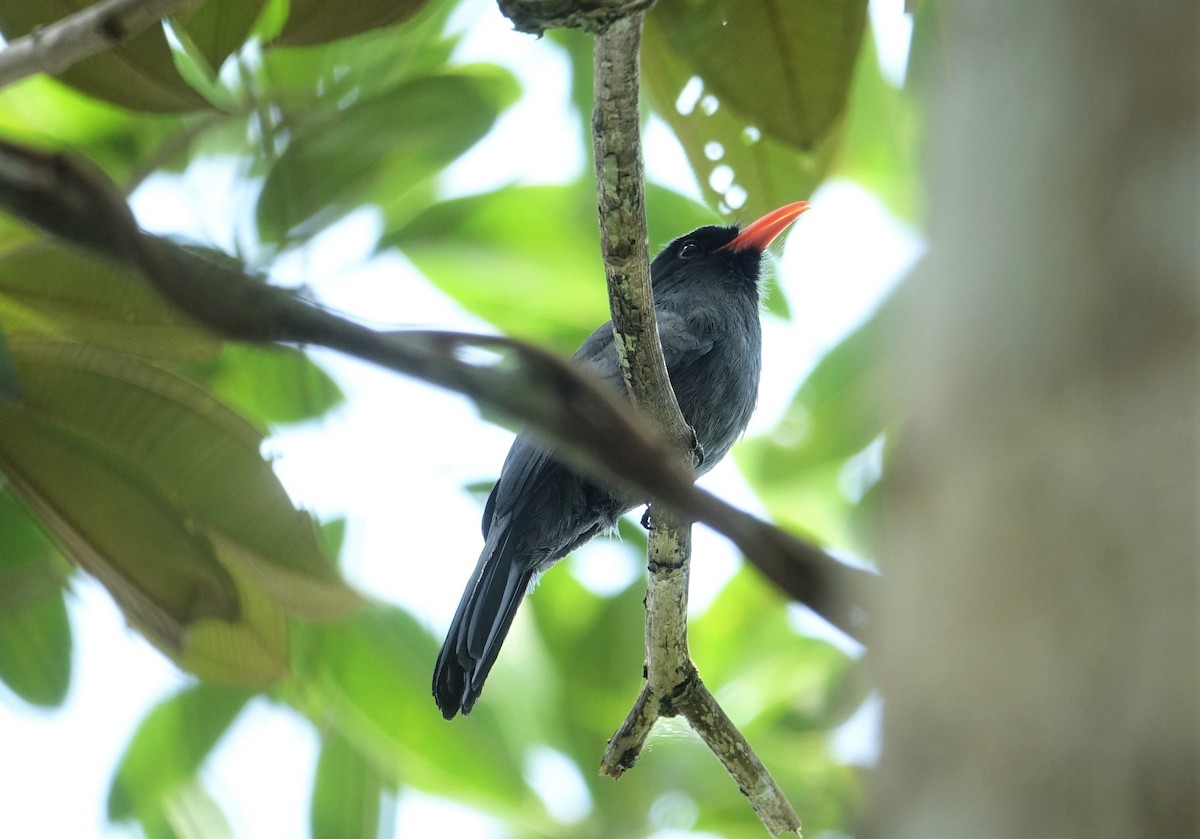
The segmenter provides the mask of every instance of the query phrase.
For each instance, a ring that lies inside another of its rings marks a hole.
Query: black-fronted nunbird
[[[703,456],[698,475],[715,466],[744,431],[756,403],[761,363],[759,292],[761,260],[764,249],[810,206],[798,201],[770,213],[743,228],[707,225],[675,240],[652,261],[651,272],[657,325],[671,383],[685,419],[694,429]],[[484,509],[483,530],[485,544],[450,627],[435,668],[432,694],[446,719],[470,712],[494,663],[520,602],[534,577],[600,532],[613,528],[620,516],[647,499],[612,489],[565,466],[548,447],[524,431],[517,436]],[[575,353],[574,361],[613,386],[624,390],[610,322],[596,330]]]

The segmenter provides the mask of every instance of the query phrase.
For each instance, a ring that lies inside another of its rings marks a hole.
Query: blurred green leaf
[[[11,336],[30,334],[78,340],[119,351],[167,361],[196,361],[214,357],[221,347],[221,341],[170,306],[136,272],[49,239],[43,239],[0,255],[0,327]]]
[[[174,19],[174,26],[183,30],[204,57],[213,72],[217,72],[226,58],[241,47],[248,37],[263,8],[265,0],[206,0],[200,6],[189,13],[185,12]]]
[[[167,796],[161,813],[149,813],[139,819],[139,826],[147,839],[236,839],[233,829],[210,792],[196,776],[180,785]]]
[[[880,548],[883,523],[883,481],[879,480],[868,487],[851,510],[849,526],[853,535],[852,545],[861,547],[863,555],[877,562],[880,558]],[[881,459],[883,463],[882,472],[886,474],[888,467],[888,441],[885,437]]]
[[[913,26],[905,78],[905,88],[913,93],[914,100],[920,100],[930,91],[930,86],[944,69],[947,46],[947,22],[949,6],[938,2],[916,2],[916,11],[912,16]]]
[[[19,697],[32,705],[39,705],[47,708],[61,705],[71,684],[71,624],[67,620],[67,607],[61,589],[51,577],[44,577],[39,583],[26,574],[22,580],[11,580],[12,576],[0,568],[0,580],[17,590],[0,597],[0,679]],[[30,591],[33,585],[41,585],[40,591]]]
[[[748,734],[757,727],[774,726],[784,720],[792,730],[822,732],[842,720],[855,709],[862,696],[843,703],[842,682],[851,661],[844,652],[824,641],[800,636],[790,627],[787,617],[788,602],[760,576],[743,568],[727,585],[705,613],[691,622],[691,644],[704,676],[728,712]]]
[[[323,738],[321,751],[317,764],[310,809],[311,833],[312,839],[375,839],[380,833],[381,799],[383,791],[383,780],[377,769],[370,763],[344,738],[335,732],[328,732]]]
[[[261,64],[247,69],[254,74],[255,89],[289,114],[295,112],[307,117],[336,112],[348,104],[364,102],[393,89],[403,82],[445,71],[448,60],[459,38],[442,34],[449,16],[455,7],[455,3],[434,3],[427,6],[403,27],[374,30],[318,46],[288,47],[273,43],[265,46]]]
[[[545,37],[557,44],[565,51],[571,67],[571,77],[570,100],[578,117],[580,143],[584,147],[587,173],[592,171],[594,154],[590,131],[591,127],[590,117],[593,105],[593,80],[594,36],[579,29],[554,29],[546,32]]]
[[[866,4],[857,0],[813,0],[804,4],[779,0],[661,0],[647,18],[642,59],[644,79],[657,112],[667,121],[679,138],[705,195],[724,210],[739,209],[753,218],[787,202],[807,197],[825,175],[840,143],[847,97],[865,24]],[[682,102],[684,88],[695,88],[697,102]]]
[[[285,614],[278,601],[270,598],[253,582],[240,564],[225,557],[222,551],[218,552],[235,582],[240,609],[237,622],[204,617],[190,625],[185,648],[175,658],[180,667],[204,679],[223,684],[263,688],[276,683],[289,674],[289,629]]]
[[[41,417],[36,408],[0,406],[0,469],[73,560],[104,582],[130,619],[160,645],[178,650],[182,646],[186,625],[207,615],[236,620],[238,605],[232,582],[206,540],[188,531],[180,515],[125,460],[92,441]],[[38,386],[21,371],[27,393],[35,400]]]
[[[107,810],[108,818],[113,821],[139,820],[152,823],[161,819],[168,797],[195,777],[209,754],[233,723],[246,704],[255,694],[248,690],[201,683],[186,688],[155,706],[139,725],[118,764],[108,795]]]
[[[672,55],[683,58],[692,72],[721,103],[752,119],[761,131],[797,149],[811,149],[842,116],[866,22],[866,1],[854,0],[659,0],[650,16],[657,35]],[[649,49],[644,60],[655,62],[662,56]]]
[[[135,113],[98,99],[91,98],[46,76],[36,76],[0,90],[0,133],[8,140],[47,149],[70,151],[88,157],[120,185],[128,187],[133,179],[145,175],[143,168],[151,158],[179,141],[180,135],[193,133],[218,116],[210,113],[202,116],[150,115]]]
[[[469,718],[446,723],[432,700],[430,681],[437,650],[434,640],[408,614],[393,608],[372,605],[348,620],[296,626],[294,663],[298,684],[305,685],[301,705],[311,716],[336,726],[343,736],[379,768],[385,778],[394,782],[398,777],[429,792],[452,795],[510,813],[528,803],[531,794],[522,781],[519,751],[524,745],[495,718],[495,711],[480,707]]]
[[[857,663],[830,643],[799,635],[789,626],[787,601],[758,575],[743,567],[702,615],[690,622],[691,649],[706,683],[767,765],[804,820],[806,832],[839,829],[851,824],[860,794],[852,771],[833,762],[828,750],[828,732],[855,711],[866,694]],[[723,794],[705,800],[698,827],[728,835],[742,835],[745,825],[744,804]]]
[[[0,677],[17,696],[32,704],[49,707],[61,704],[69,687],[71,668],[72,637],[62,590],[62,573],[53,562],[56,552],[34,519],[14,495],[10,486],[0,489],[0,628]]]
[[[20,399],[20,384],[18,379],[15,365],[8,350],[8,340],[3,330],[0,328],[0,402],[12,402]]]
[[[801,815],[805,836],[842,836],[860,820],[862,808],[862,785],[854,768],[839,764],[831,756],[826,745],[827,736],[808,734],[801,736],[775,734],[768,738],[759,737],[751,740],[755,750],[781,786],[795,810]],[[748,818],[745,801],[729,792],[734,788],[726,774],[723,786],[716,777],[697,797],[701,806],[695,830],[732,839],[754,839],[763,835],[762,827]],[[697,753],[693,759],[697,761],[712,760],[711,755]]]
[[[603,274],[598,251],[594,195],[588,198],[583,186],[509,187],[490,193],[437,203],[380,243],[380,247],[397,246],[432,282],[471,311],[487,319],[508,334],[571,350],[608,317]]]
[[[339,559],[344,543],[347,526],[347,520],[344,516],[321,522],[319,529],[319,536],[327,555],[337,560]]]
[[[297,616],[317,619],[346,613],[360,602],[322,555],[311,518],[295,508],[260,453],[261,433],[202,389],[176,375],[131,357],[76,345],[27,342],[17,354],[28,411],[108,452],[107,458],[118,459],[165,511],[186,532],[212,541],[224,561],[237,563],[255,584]]]
[[[437,203],[381,241],[380,247],[397,246],[430,280],[469,310],[490,321],[507,334],[570,352],[608,318],[603,268],[598,248],[594,186],[588,179],[564,186],[508,187],[489,193]],[[706,211],[691,200],[663,188],[650,186],[647,193],[651,249],[712,220]]]
[[[615,596],[602,597],[592,593],[563,569],[544,581],[526,603],[550,659],[552,678],[546,705],[569,712],[560,711],[564,729],[555,732],[567,746],[568,753],[586,765],[599,760],[598,745],[607,741],[642,687],[645,656],[643,601],[646,589],[640,580]],[[492,701],[505,702],[502,694]]]
[[[343,402],[345,396],[334,380],[302,351],[284,347],[261,348],[240,344],[226,344],[219,356],[210,362],[188,367],[186,372],[205,382],[217,397],[261,425],[276,425],[301,422],[319,417]]]
[[[852,527],[852,510],[860,499],[847,489],[845,462],[863,452],[887,431],[892,421],[885,410],[893,383],[886,370],[883,351],[896,308],[894,294],[881,304],[874,314],[826,354],[802,384],[777,427],[767,434],[742,441],[735,454],[738,464],[775,519],[785,526],[818,536],[817,540],[861,550],[869,548],[867,527]]]
[[[366,31],[407,21],[419,12],[429,0],[362,0],[349,4],[330,3],[325,0],[290,0],[290,15],[278,39],[279,43],[294,46],[321,44]]]
[[[287,631],[283,610],[315,618],[347,613],[361,602],[321,554],[314,527],[307,515],[296,511],[258,451],[262,435],[191,382],[137,359],[82,345],[24,342],[12,345],[22,383],[22,402],[0,406],[0,469],[73,559],[103,581],[133,623],[184,667],[214,680],[263,685],[280,678],[287,670]]]
[[[780,423],[767,437],[753,440],[754,446],[742,446],[739,455],[744,456],[746,468],[757,476],[759,483],[785,483],[807,470],[836,461],[841,461],[861,451],[885,431],[887,424],[885,405],[894,383],[889,380],[884,365],[887,330],[893,317],[894,297],[889,297],[872,316],[826,353],[801,386]]]
[[[117,47],[100,52],[82,60],[58,75],[59,79],[86,94],[134,110],[152,112],[180,112],[207,108],[207,101],[187,84],[177,71],[161,25],[154,25]],[[68,2],[64,0],[0,0],[0,31],[9,42],[32,31],[37,27],[44,27],[93,4]]]
[[[454,74],[423,77],[404,82],[392,90],[334,113],[308,120],[297,120],[289,127],[293,140],[268,173],[258,204],[257,215],[260,236],[267,241],[276,242],[326,224],[368,199],[384,204],[403,200],[410,191],[423,185],[486,134],[501,111],[515,99],[516,92],[512,77],[494,67],[462,70]]]
[[[837,171],[868,187],[894,213],[907,220],[914,220],[920,215],[921,197],[917,175],[916,156],[919,128],[916,107],[909,92],[895,88],[884,78],[879,68],[874,38],[868,30],[858,61],[858,69],[855,75],[844,143],[837,162]]]

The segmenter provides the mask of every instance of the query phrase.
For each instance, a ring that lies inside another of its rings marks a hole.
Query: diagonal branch
[[[576,367],[538,348],[503,338],[436,332],[378,333],[322,310],[285,289],[274,288],[224,263],[216,264],[161,238],[140,231],[119,189],[99,169],[72,155],[39,151],[0,140],[0,208],[69,242],[136,269],[173,305],[224,338],[257,343],[317,344],[453,390],[524,424],[555,443],[578,467],[606,481],[629,487],[670,506],[690,521],[703,521],[729,538],[765,575],[785,592],[860,641],[868,629],[868,604],[873,603],[880,578],[835,560],[819,548],[726,503],[693,485],[690,468],[682,468],[676,453],[628,405]],[[472,347],[508,354],[517,364],[482,364]]]
[[[0,51],[0,88],[35,73],[58,74],[91,55],[123,43],[183,7],[196,5],[198,0],[104,0],[98,3],[13,41]]]

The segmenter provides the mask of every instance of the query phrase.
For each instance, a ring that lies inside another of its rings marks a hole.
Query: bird
[[[685,420],[693,427],[700,449],[697,478],[719,462],[745,430],[756,403],[761,366],[760,279],[763,252],[811,205],[801,200],[781,207],[744,226],[703,226],[671,242],[651,262],[651,280],[657,326],[671,384]],[[483,510],[482,525],[484,546],[460,602],[435,665],[432,688],[435,702],[446,720],[471,713],[524,596],[542,572],[598,534],[613,529],[621,516],[649,499],[607,486],[570,468],[556,456],[552,447],[523,430],[517,435]],[[593,331],[574,355],[572,361],[624,394],[611,321]]]

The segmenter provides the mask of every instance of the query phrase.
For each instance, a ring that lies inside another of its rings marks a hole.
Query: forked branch
[[[639,10],[609,25],[596,36],[594,66],[593,139],[602,248],[617,350],[630,399],[673,446],[679,468],[690,469],[700,454],[694,434],[681,414],[669,380],[658,336],[650,278],[639,123],[639,58],[643,13]],[[771,775],[705,686],[689,656],[687,638],[687,607],[691,546],[691,520],[662,505],[655,504],[648,548],[649,581],[646,602],[646,683],[603,757],[600,770],[616,779],[633,765],[658,717],[683,715],[730,773],[771,835],[800,832],[800,821]]]

